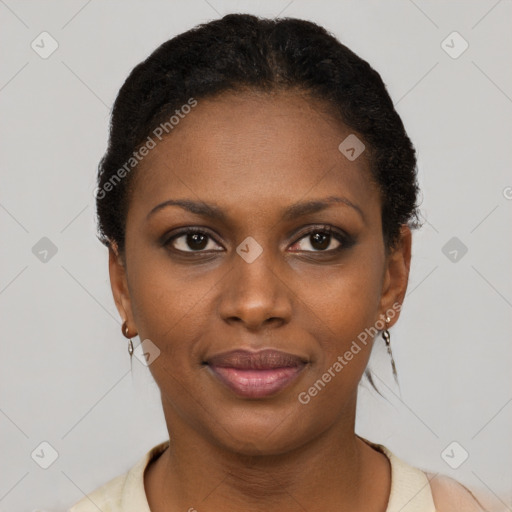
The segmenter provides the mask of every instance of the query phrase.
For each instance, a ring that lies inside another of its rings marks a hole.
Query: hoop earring
[[[396,367],[392,353],[391,349],[390,340],[390,334],[388,328],[388,324],[389,324],[391,320],[387,315],[385,319],[386,325],[385,329],[382,332],[382,337],[384,340],[386,344],[387,350],[391,360],[392,369],[395,380],[398,383]]]

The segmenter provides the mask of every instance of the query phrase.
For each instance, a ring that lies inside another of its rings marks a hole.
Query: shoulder
[[[169,439],[153,447],[146,453],[125,473],[114,478],[84,497],[67,510],[67,512],[115,512],[121,512],[129,508],[138,512],[150,512],[149,506],[146,497],[144,483],[144,473],[146,468],[151,461],[162,453],[169,445]]]
[[[454,479],[444,475],[425,472],[430,482],[431,491],[436,510],[436,512],[453,512],[457,511],[472,512],[490,512],[471,490]]]
[[[506,512],[510,511],[503,502],[486,490],[480,487],[471,490],[456,480],[440,473],[429,472],[424,468],[412,466],[397,456],[385,446],[381,444],[374,443],[358,436],[365,442],[387,456],[391,464],[392,475],[390,496],[387,511],[424,510],[439,512]]]
[[[116,477],[87,495],[78,502],[73,505],[67,512],[97,512],[99,508],[103,512],[116,512],[119,508],[119,506],[126,480],[126,474],[123,474]]]

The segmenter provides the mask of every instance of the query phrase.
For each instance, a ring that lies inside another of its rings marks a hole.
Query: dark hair
[[[382,227],[386,250],[392,249],[399,240],[400,226],[406,224],[413,228],[418,227],[416,163],[415,151],[379,73],[322,27],[312,22],[293,18],[267,19],[245,14],[229,14],[220,19],[199,25],[163,43],[147,58],[134,68],[120,89],[113,107],[108,148],[99,165],[96,201],[100,241],[109,247],[114,241],[120,253],[124,255],[126,217],[133,181],[137,160],[134,155],[153,130],[193,99],[199,99],[230,91],[250,90],[267,91],[295,89],[323,101],[343,123],[356,133],[365,145],[371,168],[371,177],[381,190],[382,206]]]

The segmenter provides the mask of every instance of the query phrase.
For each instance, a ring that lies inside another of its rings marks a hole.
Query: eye
[[[209,241],[213,242],[212,238],[206,231],[196,228],[188,228],[176,234],[166,241],[164,245],[172,245],[177,251],[186,252],[202,252],[215,250],[212,246],[218,245],[214,243],[208,244]]]
[[[347,235],[337,231],[327,224],[323,226],[316,226],[303,233],[303,236],[292,245],[292,251],[316,252],[333,253],[349,247],[353,244],[353,240]],[[221,247],[208,232],[203,229],[195,227],[189,227],[177,233],[164,242],[164,246],[170,246],[178,252],[187,253],[220,252],[224,249],[216,249],[215,247]],[[335,243],[334,247],[331,246]]]
[[[334,231],[331,226],[322,226],[311,229],[291,247],[295,250],[310,252],[333,252],[342,248],[342,246],[346,246],[350,245],[349,241],[346,236]],[[333,242],[338,245],[329,249]],[[306,242],[301,246],[302,240]]]

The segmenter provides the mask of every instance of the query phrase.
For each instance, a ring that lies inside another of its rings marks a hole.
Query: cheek
[[[304,279],[301,284],[302,298],[312,312],[316,314],[327,327],[331,334],[345,340],[354,337],[377,320],[381,296],[381,269],[377,262],[357,261],[342,267],[335,267],[330,269],[322,275],[318,274]]]
[[[133,313],[140,339],[149,339],[156,344],[169,361],[185,359],[187,353],[190,360],[190,352],[194,350],[196,340],[203,334],[211,323],[211,313],[208,308],[210,301],[210,293],[215,293],[215,285],[217,280],[212,273],[205,274],[204,279],[192,279],[189,273],[160,259],[146,259],[144,265],[137,266],[133,265],[133,276],[130,280],[130,291]]]
[[[316,279],[305,279],[302,285],[304,292],[303,298],[308,305],[304,328],[310,330],[317,345],[318,358],[302,390],[306,393],[305,400],[314,398],[318,406],[333,400],[340,403],[355,391],[369,360],[373,341],[376,331],[372,328],[378,319],[381,290],[381,262],[361,257],[352,259],[350,264],[330,269],[329,275],[322,278],[317,271]]]
[[[207,328],[209,315],[205,314],[204,307],[208,299],[204,292],[211,287],[197,287],[195,283],[186,282],[182,277],[184,273],[160,271],[154,266],[152,271],[146,271],[134,282],[133,295],[135,299],[132,303],[135,320],[141,342],[145,339],[151,340],[160,350],[159,357],[149,365],[149,369],[162,394],[172,403],[176,404],[187,401],[183,404],[186,410],[186,402],[193,399],[193,389],[199,367],[197,352],[201,338]]]
[[[372,328],[376,320],[378,303],[375,292],[364,286],[359,279],[344,279],[329,289],[329,297],[318,298],[312,309],[316,315],[309,315],[309,322],[320,314],[328,328],[314,332],[318,356],[302,386],[297,397],[298,402],[308,408],[311,414],[323,415],[326,422],[330,421],[347,405],[351,403],[350,397],[356,397],[358,385],[367,366],[376,332]]]

